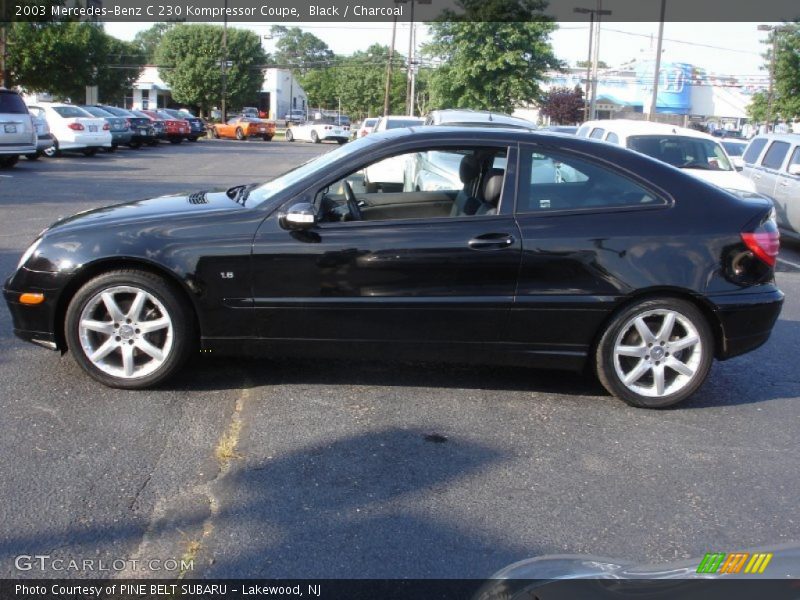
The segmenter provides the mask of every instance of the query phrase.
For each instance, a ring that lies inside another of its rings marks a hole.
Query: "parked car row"
[[[33,161],[44,155],[52,158],[66,151],[80,152],[91,157],[100,150],[114,152],[120,146],[138,148],[144,145],[156,145],[162,140],[177,144],[187,140],[193,142],[206,134],[205,122],[184,110],[163,109],[151,110],[133,110],[100,104],[80,105],[57,102],[41,102],[27,106],[16,91],[0,88],[0,167],[13,167],[21,155]]]

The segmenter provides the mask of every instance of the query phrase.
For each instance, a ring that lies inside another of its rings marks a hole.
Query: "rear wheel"
[[[699,309],[689,302],[673,298],[646,299],[629,307],[615,317],[604,332],[596,352],[596,367],[598,378],[608,391],[632,406],[648,408],[661,408],[677,404],[690,396],[703,384],[709,372],[713,357],[713,337],[708,322]]]
[[[118,144],[114,143],[109,147],[105,148],[105,151],[108,153],[112,153],[116,152],[118,148]]]
[[[287,129],[285,133],[285,140],[288,142],[293,142],[294,140],[293,134],[291,130],[292,129]]]
[[[215,126],[210,130],[211,132],[211,134],[214,139],[219,139],[220,136]]]
[[[271,135],[264,135],[263,137],[263,141],[267,141],[268,142],[272,140],[273,136]]]
[[[16,165],[19,159],[19,155],[7,155],[5,156],[0,156],[0,168],[10,168]]]
[[[130,389],[139,389],[155,385],[170,376],[183,364],[195,342],[194,322],[191,308],[174,285],[158,276],[147,272],[135,270],[119,270],[100,275],[83,286],[71,301],[66,313],[65,330],[68,345],[76,361],[91,376],[107,386]]]
[[[57,139],[53,138],[54,145],[44,150],[45,155],[50,158],[56,157],[61,155],[59,144]]]
[[[35,152],[37,153],[28,154],[24,155],[27,160],[34,161],[39,159],[43,153],[40,151]]]
[[[241,141],[245,139],[245,136],[243,131],[241,128],[237,128],[235,132],[236,139]]]
[[[138,140],[134,141],[129,142],[128,146],[133,149],[137,149],[141,148],[142,144],[142,142]]]
[[[86,148],[82,150],[83,155],[87,157],[91,157],[95,156],[97,152],[97,148]]]
[[[320,143],[321,141],[317,133],[317,132],[312,130],[311,135],[311,139],[313,143]]]
[[[189,142],[196,142],[198,141],[198,137],[194,136],[187,138]]]
[[[178,144],[182,143],[183,139],[179,137],[173,137],[168,141],[173,144]]]

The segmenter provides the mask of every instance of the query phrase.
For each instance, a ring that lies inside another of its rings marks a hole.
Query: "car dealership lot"
[[[638,411],[607,395],[597,383],[573,374],[516,369],[336,361],[233,359],[200,356],[165,388],[143,392],[113,391],[90,380],[71,359],[15,340],[5,304],[0,309],[0,466],[0,576],[33,576],[41,573],[14,569],[14,556],[44,554],[66,559],[160,559],[195,556],[194,576],[325,577],[484,577],[510,562],[548,553],[588,553],[647,562],[799,540],[800,528],[796,514],[800,379],[794,365],[800,330],[800,270],[782,262],[778,279],[788,298],[771,342],[752,354],[714,365],[708,384],[693,398],[671,411]],[[0,270],[7,275],[35,234],[59,216],[113,202],[261,180],[337,146],[278,142],[204,140],[200,143],[20,164],[0,180]],[[800,265],[800,253],[790,249],[784,259]]]

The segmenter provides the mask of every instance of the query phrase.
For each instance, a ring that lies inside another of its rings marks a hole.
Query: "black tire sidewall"
[[[691,396],[703,385],[711,368],[714,352],[714,337],[708,321],[701,311],[691,302],[677,298],[651,298],[640,301],[621,310],[609,323],[598,344],[595,355],[597,377],[605,388],[612,394],[632,406],[642,408],[665,408],[679,403]],[[692,323],[697,330],[702,344],[703,352],[694,380],[685,388],[672,394],[658,398],[646,397],[631,391],[618,377],[614,367],[613,346],[616,338],[624,324],[637,314],[658,309],[664,309],[678,312]]]
[[[119,270],[99,275],[82,286],[71,300],[66,312],[64,325],[67,344],[74,359],[83,370],[96,380],[110,387],[126,389],[140,389],[154,386],[170,377],[180,368],[188,357],[196,343],[192,310],[176,285],[157,275],[145,271],[133,270]],[[81,313],[89,300],[104,288],[125,285],[138,287],[153,295],[163,304],[170,316],[173,326],[173,347],[165,362],[154,372],[144,377],[128,380],[112,376],[95,367],[84,353],[79,339],[78,324]]]

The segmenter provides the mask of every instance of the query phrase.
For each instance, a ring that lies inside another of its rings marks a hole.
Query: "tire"
[[[246,139],[246,137],[243,132],[241,128],[237,128],[235,132],[236,139],[240,141],[242,141]]]
[[[189,137],[186,139],[190,142],[196,142],[198,141],[198,137],[194,136],[190,137]]]
[[[114,153],[116,152],[118,148],[118,144],[112,144],[110,147],[106,148],[104,148],[104,151],[107,153]]]
[[[128,145],[130,148],[135,149],[139,149],[143,146],[141,141],[131,141]]]
[[[56,157],[61,156],[61,153],[59,145],[58,140],[53,138],[54,145],[44,150],[44,153],[47,157],[52,158]]]
[[[266,135],[264,136],[263,137],[263,141],[270,142],[273,138],[274,137],[270,135]]]
[[[97,153],[97,148],[86,148],[82,150],[83,155],[87,157],[92,157],[96,155]]]
[[[43,154],[40,150],[35,153],[31,154],[27,154],[26,153],[25,158],[30,161],[35,161],[39,159],[42,155]]]
[[[111,271],[98,276],[81,287],[69,303],[65,318],[65,333],[68,346],[74,359],[92,378],[110,387],[129,389],[141,389],[153,386],[167,379],[181,367],[195,346],[196,340],[193,311],[177,287],[159,276],[145,271],[127,269]],[[119,315],[113,317],[103,296],[112,298]],[[144,299],[137,313],[128,315],[128,311],[135,311],[135,299],[140,297]],[[95,326],[90,328],[80,325],[90,320]],[[143,333],[143,325],[148,323],[152,331]],[[101,357],[96,352],[104,347],[108,349]],[[136,320],[127,323],[129,316]]]
[[[311,138],[312,142],[317,144],[320,143],[321,143],[321,141],[317,133],[315,133],[317,132],[312,130],[311,134]]]
[[[170,143],[175,144],[181,144],[183,140],[182,138],[178,137],[174,137],[169,139]]]
[[[291,130],[292,129],[287,129],[285,133],[285,141],[288,142],[293,142],[294,140],[293,134]]]
[[[159,145],[159,143],[160,143],[158,139],[152,139],[154,140],[149,140],[147,143],[148,146],[153,147]]]
[[[337,142],[340,145],[342,145],[346,143],[348,141],[344,139],[338,139]]]
[[[690,302],[675,298],[645,299],[625,308],[611,320],[604,332],[596,349],[595,360],[598,379],[609,392],[634,407],[649,408],[663,408],[677,404],[692,395],[706,380],[713,360],[714,341],[710,325],[699,309]],[[666,325],[670,331],[661,333]],[[673,319],[670,327],[667,319]],[[625,376],[632,379],[626,383]]]
[[[19,155],[8,155],[4,156],[0,156],[0,168],[10,168],[14,167],[17,163],[19,159]]]

